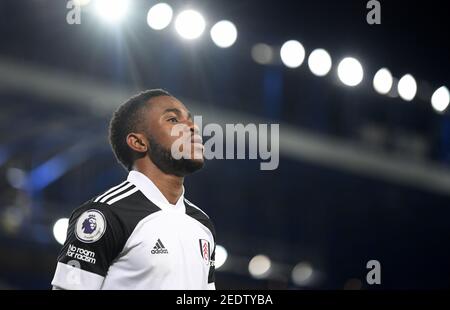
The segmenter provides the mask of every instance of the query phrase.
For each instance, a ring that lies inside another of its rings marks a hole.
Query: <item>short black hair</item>
[[[134,160],[133,151],[128,145],[126,141],[127,136],[129,133],[143,130],[141,126],[143,119],[141,111],[146,107],[146,103],[152,98],[160,96],[173,96],[163,89],[149,89],[151,90],[146,90],[132,97],[118,107],[118,109],[114,112],[109,125],[109,141],[113,151],[118,161],[129,171],[131,171]]]

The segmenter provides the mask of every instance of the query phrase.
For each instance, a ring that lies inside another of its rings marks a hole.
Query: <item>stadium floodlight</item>
[[[253,277],[258,279],[262,279],[267,277],[270,271],[271,267],[272,264],[270,258],[265,255],[257,255],[250,260],[248,268],[250,273]]]
[[[388,94],[391,90],[393,83],[393,79],[392,75],[388,69],[384,68],[382,68],[376,73],[373,80],[373,84],[374,88],[379,94],[384,94],[382,95]]]
[[[223,20],[215,24],[211,29],[210,34],[212,39],[215,44],[221,48],[227,48],[233,45],[237,38],[237,30],[234,24],[229,21]]]
[[[105,21],[112,24],[120,22],[125,16],[128,10],[129,4],[129,0],[95,0],[95,8],[98,16],[99,16]]]
[[[437,112],[443,112],[446,110],[450,103],[450,94],[448,88],[444,86],[443,86],[439,88],[433,93],[431,100],[432,106]]]
[[[90,0],[73,0],[73,3],[77,6],[85,6],[89,4],[90,2]]]
[[[58,243],[63,244],[65,243],[67,230],[68,229],[69,219],[67,218],[61,218],[56,221],[53,227],[53,233],[54,237]]]
[[[280,50],[280,55],[281,59],[284,64],[285,65],[290,68],[295,68],[299,67],[303,63],[305,56],[305,50],[302,44],[299,42],[295,40],[291,40],[286,42],[282,45],[282,46]]]
[[[171,6],[166,3],[158,3],[149,9],[147,16],[147,22],[149,26],[153,29],[157,30],[161,30],[167,27],[170,23],[172,21],[173,13]]]
[[[310,55],[308,59],[308,65],[312,73],[317,76],[324,76],[328,74],[331,69],[332,65],[332,61],[331,57],[327,51],[323,49],[315,49]]]
[[[412,101],[414,98],[417,92],[417,84],[413,76],[409,74],[406,74],[399,80],[398,85],[398,92],[401,98],[405,100],[406,101]]]
[[[338,76],[342,83],[348,86],[354,87],[361,83],[363,79],[364,73],[361,63],[357,59],[350,57],[346,57],[339,63],[338,68]]]
[[[222,266],[223,266],[226,261],[228,257],[228,255],[227,251],[224,247],[220,245],[216,245],[215,254],[215,268],[218,269]]]
[[[293,268],[292,272],[291,277],[293,281],[296,285],[300,286],[308,284],[311,280],[313,276],[314,271],[310,263],[306,262],[300,262]]]
[[[270,64],[273,62],[274,56],[274,52],[272,47],[266,44],[262,43],[258,43],[253,46],[251,51],[251,55],[254,61],[258,63],[259,64],[265,65]]]
[[[185,10],[179,14],[176,18],[175,23],[175,28],[178,33],[181,37],[185,39],[190,40],[196,39],[200,37],[204,31],[206,25],[204,17],[198,12],[194,10]]]

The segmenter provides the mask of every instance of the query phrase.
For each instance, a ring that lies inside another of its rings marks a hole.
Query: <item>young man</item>
[[[208,216],[184,197],[183,181],[185,176],[201,168],[204,164],[202,140],[188,110],[183,104],[164,90],[157,89],[143,92],[121,105],[115,113],[110,124],[110,143],[117,159],[129,172],[127,180],[84,203],[71,214],[66,241],[60,253],[55,274],[52,283],[54,289],[215,289],[214,279],[215,233],[214,227]],[[184,128],[191,155],[177,160],[171,152],[172,146],[180,136],[174,136],[172,130],[175,125],[180,125]]]

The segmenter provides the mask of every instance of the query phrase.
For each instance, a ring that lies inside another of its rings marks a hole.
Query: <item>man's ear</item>
[[[126,140],[129,147],[135,151],[140,153],[144,153],[148,151],[149,144],[146,138],[143,134],[137,133],[130,133],[129,135],[128,133]]]

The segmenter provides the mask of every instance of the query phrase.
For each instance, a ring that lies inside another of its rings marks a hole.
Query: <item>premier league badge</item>
[[[106,229],[106,221],[104,215],[100,211],[93,209],[86,211],[78,218],[76,225],[75,232],[77,239],[83,242],[87,243],[91,243],[95,242],[100,239],[103,235]]]

